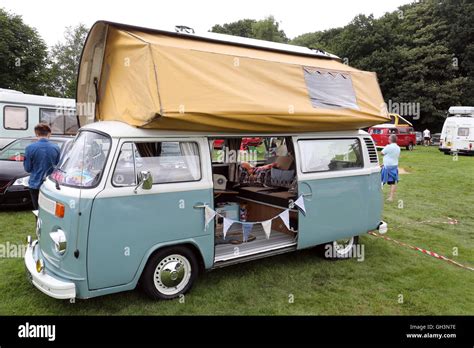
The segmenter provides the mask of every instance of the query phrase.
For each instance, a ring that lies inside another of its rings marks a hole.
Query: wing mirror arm
[[[153,184],[153,179],[152,175],[150,171],[141,171],[138,176],[138,183],[136,187],[134,189],[134,193],[136,194],[138,193],[138,189],[141,188],[144,190],[149,190],[152,188]]]

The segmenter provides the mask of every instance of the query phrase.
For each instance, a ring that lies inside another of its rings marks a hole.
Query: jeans
[[[38,203],[39,193],[39,189],[31,189],[30,187],[29,191],[31,196],[31,199],[34,210],[38,210]]]

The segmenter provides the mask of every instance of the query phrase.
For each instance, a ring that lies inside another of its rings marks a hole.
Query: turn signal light
[[[55,216],[61,218],[65,217],[64,216],[65,210],[65,206],[63,204],[56,202],[55,211]]]
[[[38,259],[36,262],[36,270],[39,274],[40,273],[44,270],[44,263],[42,259]]]

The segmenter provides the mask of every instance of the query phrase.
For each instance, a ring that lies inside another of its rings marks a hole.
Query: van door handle
[[[208,205],[209,204],[202,203],[198,203],[192,207],[195,209],[203,209],[207,207]]]
[[[311,201],[311,197],[313,196],[313,191],[310,185],[306,182],[303,182],[300,184],[299,191],[303,193],[300,194],[309,201]]]

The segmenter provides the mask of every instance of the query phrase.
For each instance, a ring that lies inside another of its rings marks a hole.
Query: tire
[[[155,300],[163,299],[167,300],[176,298],[190,290],[196,279],[199,271],[199,267],[197,259],[194,253],[188,248],[184,246],[176,246],[160,250],[150,257],[141,277],[141,282],[143,289],[148,296]]]
[[[341,241],[335,241],[325,244],[323,252],[324,258],[330,260],[338,260],[343,259],[352,258],[357,255],[354,255],[354,249],[359,243],[359,236],[354,236],[346,239],[345,243],[341,243]]]
[[[409,151],[413,151],[414,147],[413,143],[409,143],[409,145],[405,148]]]

